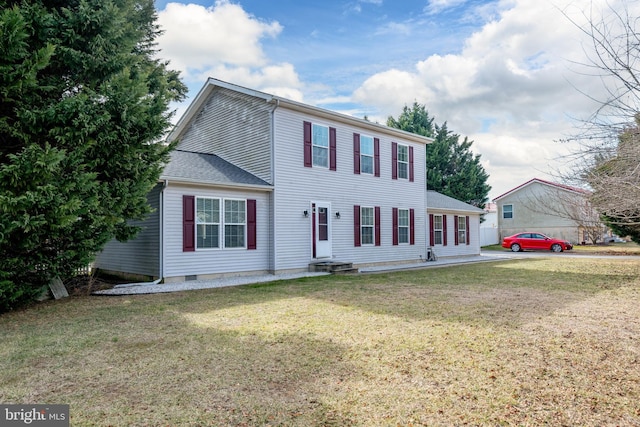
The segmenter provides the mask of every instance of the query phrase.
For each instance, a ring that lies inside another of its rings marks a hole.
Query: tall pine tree
[[[158,143],[170,125],[169,102],[184,98],[186,88],[166,63],[156,58],[153,41],[159,34],[153,0],[110,0],[0,1],[0,152],[0,312],[33,299],[53,277],[69,277],[75,269],[86,265],[113,236],[125,241],[138,231],[126,222],[131,219],[142,219],[150,210],[145,196],[157,181],[170,148]]]
[[[459,135],[449,131],[446,122],[440,126],[434,123],[434,118],[430,117],[424,105],[415,102],[411,108],[405,105],[402,112],[397,119],[389,117],[387,121],[388,126],[429,137],[434,138],[434,142],[426,146],[427,189],[433,190],[481,208],[484,208],[491,187],[487,184],[488,175],[480,163],[480,155],[474,155],[471,150],[472,142],[465,137],[461,142]]]

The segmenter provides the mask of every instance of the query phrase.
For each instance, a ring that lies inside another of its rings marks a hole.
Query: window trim
[[[376,246],[376,211],[374,206],[360,206],[360,240],[361,246]],[[370,210],[371,214],[372,224],[364,224],[364,215],[363,213],[365,209]],[[364,235],[363,231],[366,228],[371,230],[371,243],[365,243]]]
[[[361,174],[375,175],[376,170],[375,159],[375,139],[373,136],[365,135],[360,134],[359,137],[359,169]],[[363,148],[363,140],[365,138],[371,141],[371,154],[365,154]],[[371,171],[369,172],[364,171],[364,164],[363,157],[370,158],[371,167]]]
[[[329,126],[316,123],[311,123],[311,161],[312,167],[316,167],[329,169],[331,164],[330,157],[330,128]],[[314,135],[315,135],[314,130],[315,127],[325,128],[327,132],[326,131],[327,138],[326,142],[326,146],[318,145],[315,140]],[[316,157],[314,154],[316,147],[326,151],[326,165],[316,163]]]
[[[253,247],[249,248],[249,199],[230,197],[230,198],[202,196],[195,196],[194,205],[194,211],[195,215],[194,228],[195,251],[239,250],[256,249]],[[197,205],[199,199],[219,200],[219,214],[217,223],[204,223],[199,221],[197,213],[198,211]],[[198,246],[198,225],[203,224],[213,224],[218,225],[219,229],[218,236],[218,246],[209,248]],[[228,222],[226,216],[226,201],[241,201],[244,205],[244,223],[236,223]],[[243,246],[234,246],[228,247],[226,244],[226,237],[227,233],[225,227],[228,225],[239,226],[243,226]]]
[[[222,214],[221,215],[222,198],[216,197],[195,196],[195,210],[194,208],[195,218],[194,225],[195,249],[196,251],[205,250],[203,251],[215,250],[219,250],[223,248],[221,244],[221,239],[223,227],[223,221],[221,220]],[[198,215],[198,202],[201,200],[218,200],[218,215],[217,222],[201,222]],[[217,225],[218,229],[218,234],[217,245],[212,247],[203,247],[199,246],[199,225]]]
[[[502,219],[513,219],[514,215],[514,213],[513,204],[504,204],[502,207]],[[509,212],[505,212],[505,208],[508,206],[512,208],[510,210]],[[510,217],[506,217],[505,215],[506,213],[510,213],[511,216]]]
[[[468,244],[467,241],[467,218],[469,217],[463,216],[457,216],[457,231],[456,244],[464,245]]]
[[[409,169],[410,162],[409,149],[409,145],[397,143],[397,159],[396,157],[397,164],[397,179],[408,180],[410,179],[410,167]],[[406,161],[400,160],[401,147],[404,147],[406,150]],[[401,164],[406,165],[406,177],[401,176],[402,169],[400,166]]]
[[[434,240],[433,245],[444,245],[444,215],[442,214],[433,214],[433,228]],[[436,228],[437,220],[439,217],[440,219],[440,228]],[[437,240],[438,235],[437,232],[440,232],[440,241],[439,244]]]
[[[398,245],[409,245],[411,242],[411,220],[410,209],[406,208],[398,208],[398,223],[397,225],[398,229],[397,234],[398,232]],[[406,211],[406,225],[401,225],[401,213]],[[402,233],[399,231],[406,228],[406,242],[401,240]]]

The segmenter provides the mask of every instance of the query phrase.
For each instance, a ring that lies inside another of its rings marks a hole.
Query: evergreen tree
[[[491,187],[487,184],[488,175],[480,163],[480,155],[474,155],[471,151],[472,142],[465,138],[461,143],[459,135],[449,131],[446,122],[440,126],[434,123],[434,118],[430,117],[424,105],[415,102],[411,108],[405,105],[402,112],[398,118],[388,117],[387,126],[433,138],[434,141],[426,146],[427,189],[433,190],[481,208],[484,208]]]
[[[123,241],[133,237],[137,230],[126,222],[131,219],[142,219],[150,210],[145,196],[155,184],[171,147],[158,143],[170,125],[169,102],[183,99],[186,89],[175,72],[168,69],[168,64],[155,58],[154,41],[159,34],[153,0],[106,0],[0,1],[0,152],[0,312],[31,300],[55,277],[67,278],[78,268],[87,265],[106,242],[115,237]]]

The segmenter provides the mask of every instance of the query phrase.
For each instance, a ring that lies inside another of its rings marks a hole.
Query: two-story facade
[[[155,210],[142,225],[143,229],[136,239],[126,243],[110,242],[98,257],[94,266],[103,270],[172,281],[205,278],[227,274],[275,273],[308,270],[310,264],[324,260],[339,260],[361,266],[385,263],[413,262],[425,257],[427,246],[425,147],[431,139],[374,123],[213,79],[209,79],[167,139],[179,142],[156,187],[149,195],[150,204]]]

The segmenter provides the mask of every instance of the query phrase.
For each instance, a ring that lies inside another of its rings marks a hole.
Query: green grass
[[[72,425],[154,426],[165,425],[297,426],[580,425],[636,425],[640,424],[640,266],[636,260],[603,260],[552,257],[379,274],[312,278],[266,284],[170,294],[123,297],[80,297],[45,303],[0,317],[0,403],[70,403]]]

